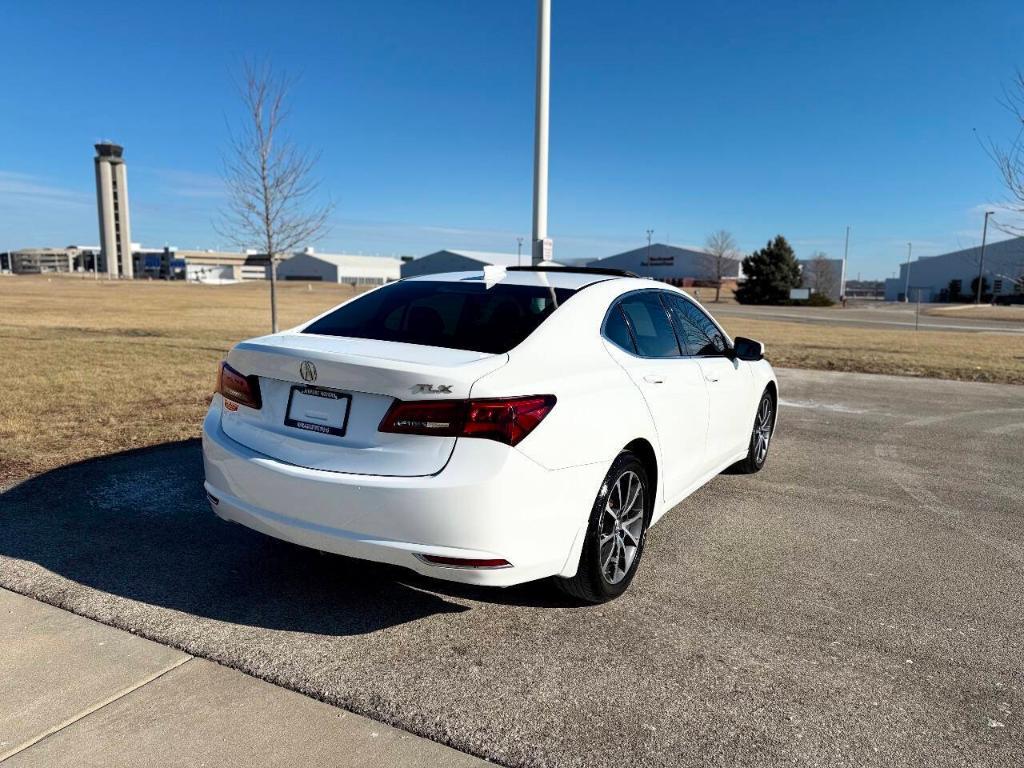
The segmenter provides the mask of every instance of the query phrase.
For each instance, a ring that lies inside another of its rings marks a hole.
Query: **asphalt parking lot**
[[[1024,391],[1022,387],[784,370],[779,432],[766,470],[756,477],[721,476],[670,513],[652,532],[642,568],[628,595],[606,606],[579,608],[564,603],[542,584],[492,592],[435,583],[398,570],[300,550],[217,520],[203,502],[198,442],[175,443],[55,470],[0,494],[0,585],[510,766],[824,765],[1007,766],[1024,763],[1024,582]]]

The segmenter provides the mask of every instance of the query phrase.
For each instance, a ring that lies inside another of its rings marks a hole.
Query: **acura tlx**
[[[632,581],[644,551],[646,532],[663,514],[723,470],[753,474],[764,466],[777,417],[777,381],[760,342],[730,337],[700,305],[679,289],[620,271],[541,266],[410,277],[367,292],[294,329],[240,342],[220,366],[217,390],[202,429],[207,498],[217,516],[299,545],[367,560],[396,564],[436,578],[481,585],[506,586],[549,577],[577,601],[600,602],[619,596]]]

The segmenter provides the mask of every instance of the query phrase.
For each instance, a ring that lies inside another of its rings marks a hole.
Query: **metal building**
[[[277,267],[277,277],[282,280],[343,283],[359,286],[374,286],[397,280],[401,277],[401,262],[398,258],[379,256],[319,253],[308,247],[305,251],[296,254],[279,263]]]
[[[401,264],[401,277],[405,278],[423,275],[450,272],[479,270],[488,265],[512,266],[521,265],[529,266],[531,262],[530,254],[523,255],[495,252],[444,249]]]
[[[657,243],[604,258],[588,262],[586,266],[628,270],[642,277],[647,277],[675,285],[686,285],[695,282],[710,282],[716,279],[715,257],[702,251]],[[741,276],[740,259],[724,259],[722,280],[738,280]]]
[[[997,298],[1024,293],[1024,236],[987,244],[982,264],[980,246],[933,256],[922,257],[900,266],[899,276],[885,280],[885,300],[890,301],[917,301],[919,295],[922,302],[973,301],[975,293],[971,288],[981,271],[984,279],[985,295]]]

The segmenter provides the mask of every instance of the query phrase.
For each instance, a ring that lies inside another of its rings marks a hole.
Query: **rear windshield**
[[[392,341],[488,353],[505,353],[523,341],[561,304],[576,292],[571,289],[499,284],[488,287],[482,282],[452,282],[411,280],[393,283],[352,301],[307,326],[303,333]]]

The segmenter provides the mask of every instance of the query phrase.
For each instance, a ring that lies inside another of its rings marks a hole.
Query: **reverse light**
[[[395,401],[379,424],[379,431],[389,433],[485,438],[515,447],[542,421],[555,405],[556,399],[552,394],[522,397],[461,400]]]
[[[416,401],[406,402],[396,400],[385,415],[379,426],[379,431],[396,433],[447,436],[460,436],[462,432],[467,401],[463,400]]]
[[[425,562],[434,565],[461,568],[487,569],[504,568],[511,567],[511,563],[503,559],[492,559],[458,558],[433,555],[422,554],[417,556]]]
[[[258,377],[254,375],[246,376],[236,370],[225,362],[221,363],[218,375],[216,391],[229,401],[255,409],[260,409],[262,405]]]

